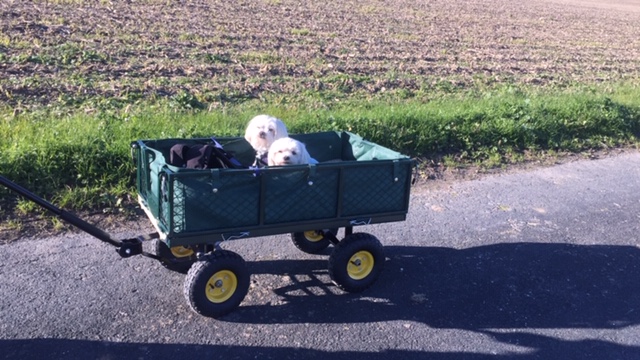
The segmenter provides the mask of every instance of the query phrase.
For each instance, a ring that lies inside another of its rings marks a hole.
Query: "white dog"
[[[261,167],[267,165],[267,161],[268,151],[273,142],[281,138],[284,138],[288,136],[288,132],[284,123],[279,119],[269,115],[262,114],[251,119],[245,131],[245,139],[249,142],[256,152],[256,160],[253,166]]]
[[[312,158],[306,149],[306,146],[301,142],[291,138],[287,137],[274,141],[269,150],[268,155],[268,165],[271,166],[296,165],[303,164],[314,164],[319,162]]]

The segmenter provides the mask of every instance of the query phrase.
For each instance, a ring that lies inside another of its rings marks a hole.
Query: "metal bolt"
[[[313,181],[309,181],[308,184],[310,186],[314,185],[313,184]]]
[[[212,192],[213,190],[213,193],[217,193],[218,191],[218,189],[217,188],[213,188]]]

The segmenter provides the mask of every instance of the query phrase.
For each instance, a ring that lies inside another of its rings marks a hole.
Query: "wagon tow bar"
[[[142,246],[143,241],[154,239],[159,237],[158,233],[143,235],[133,238],[118,240],[111,237],[108,233],[78,217],[71,213],[61,209],[31,192],[23,187],[11,181],[0,175],[0,183],[11,190],[34,202],[54,214],[59,218],[64,221],[97,238],[116,247],[116,251],[121,257],[126,258],[139,254],[159,260],[161,258],[156,255],[145,252]]]

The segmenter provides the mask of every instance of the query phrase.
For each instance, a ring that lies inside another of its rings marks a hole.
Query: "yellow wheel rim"
[[[206,296],[208,300],[214,303],[222,303],[228,300],[235,292],[238,286],[238,280],[236,276],[232,271],[226,270],[221,270],[213,275],[206,284]]]
[[[304,232],[304,235],[305,239],[311,242],[316,242],[320,241],[325,238],[324,237],[320,232],[313,230],[312,231],[308,231]]]
[[[360,280],[366,278],[372,271],[374,267],[375,261],[373,256],[370,252],[366,251],[359,251],[350,258],[347,266],[347,270],[348,274],[352,279],[356,280]]]
[[[173,256],[177,258],[188,257],[193,255],[194,253],[192,249],[182,246],[178,246],[174,247],[171,247],[170,250]]]

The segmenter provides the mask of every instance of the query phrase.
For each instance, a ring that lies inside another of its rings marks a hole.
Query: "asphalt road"
[[[376,235],[384,244],[387,257],[384,272],[373,287],[359,295],[343,293],[329,281],[326,255],[307,255],[297,250],[286,235],[233,241],[223,247],[238,252],[247,260],[252,276],[251,289],[238,310],[220,320],[201,317],[190,310],[182,294],[184,275],[166,270],[158,262],[141,256],[122,260],[111,247],[85,234],[23,240],[0,247],[0,284],[0,357],[7,359],[165,359],[176,358],[265,359],[340,358],[357,359],[640,359],[640,153],[632,151],[603,160],[585,160],[551,167],[491,176],[477,180],[414,188],[408,221],[355,228]],[[129,224],[114,236],[123,238],[151,231],[145,218],[139,225]]]

